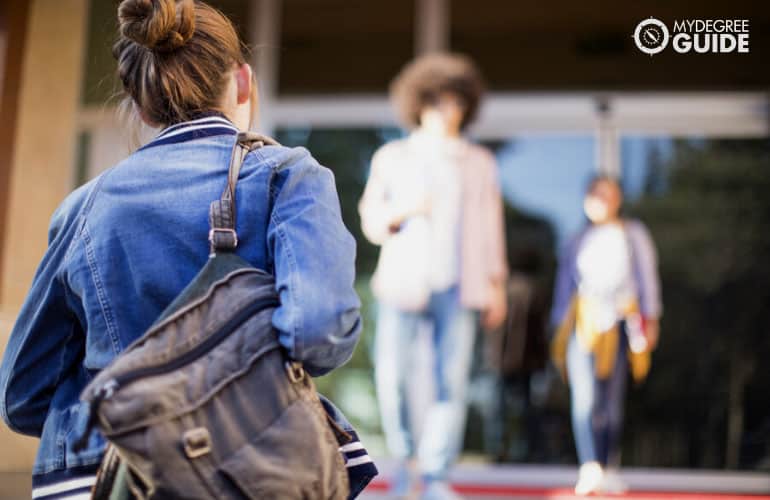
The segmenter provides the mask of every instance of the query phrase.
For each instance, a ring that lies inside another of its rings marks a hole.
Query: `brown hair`
[[[233,24],[225,15],[203,2],[191,0],[123,0],[118,7],[119,37],[113,47],[113,54],[118,62],[118,74],[126,95],[123,101],[124,108],[133,108],[146,120],[158,125],[168,125],[192,119],[196,114],[216,110],[227,83],[227,78],[233,65],[246,63],[246,55]]]
[[[420,116],[423,108],[435,104],[442,93],[448,92],[454,94],[461,100],[465,107],[461,128],[467,127],[475,117],[485,90],[483,79],[477,67],[468,57],[457,54],[431,54],[416,59],[408,64],[396,77],[391,84],[390,89],[391,98],[401,119],[407,127],[413,128],[420,125]]]
[[[618,176],[607,173],[597,173],[591,175],[586,185],[586,194],[590,193],[595,189],[598,184],[603,182],[607,182],[611,183],[616,186],[622,197],[624,194],[623,186]]]

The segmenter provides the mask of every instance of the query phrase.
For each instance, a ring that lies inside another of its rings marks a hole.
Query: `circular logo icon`
[[[639,50],[646,54],[653,55],[658,53],[665,49],[669,40],[669,34],[668,29],[664,23],[657,19],[651,17],[642,21],[637,25],[633,36],[635,43]]]

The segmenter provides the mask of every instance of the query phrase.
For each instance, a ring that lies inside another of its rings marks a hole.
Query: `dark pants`
[[[581,464],[594,461],[603,465],[618,466],[620,461],[620,446],[628,367],[627,348],[628,344],[624,323],[621,323],[619,345],[615,365],[609,377],[605,380],[598,380],[595,373],[594,357],[592,353],[582,350],[574,333],[570,338],[567,351],[567,371],[571,392],[571,406],[573,433],[575,437],[578,457]]]

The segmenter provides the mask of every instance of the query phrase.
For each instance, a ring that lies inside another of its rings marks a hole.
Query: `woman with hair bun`
[[[124,108],[148,125],[163,129],[155,138],[115,166],[70,194],[53,214],[48,235],[49,245],[11,334],[0,371],[0,414],[14,431],[41,438],[33,473],[33,498],[88,498],[107,443],[95,432],[81,451],[72,447],[87,425],[87,407],[78,400],[83,388],[126,347],[139,337],[194,277],[207,260],[208,211],[210,202],[219,198],[227,179],[228,163],[237,133],[249,129],[257,105],[255,81],[234,26],[222,13],[198,0],[123,0],[118,9],[120,32],[113,50],[125,95]],[[246,155],[237,186],[238,255],[254,266],[272,272],[281,301],[271,320],[289,357],[302,362],[306,371],[314,376],[325,374],[349,360],[360,333],[359,299],[354,290],[355,241],[342,222],[333,174],[302,148],[287,148],[270,142]],[[355,463],[371,476],[376,472],[366,454],[357,453]],[[348,449],[362,450],[355,442]]]

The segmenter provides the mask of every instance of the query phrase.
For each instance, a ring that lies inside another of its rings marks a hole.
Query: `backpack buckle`
[[[295,361],[287,361],[283,364],[287,372],[289,380],[293,383],[301,382],[304,378],[305,372],[302,366],[302,363]]]
[[[207,429],[203,427],[198,427],[184,432],[182,439],[185,453],[189,459],[193,459],[208,454],[211,450],[211,444],[210,435]]]
[[[220,228],[216,227],[210,229],[208,238],[213,248],[235,248],[238,244],[238,237],[236,231],[231,228]],[[229,238],[223,239],[218,237],[219,233],[229,236]]]

